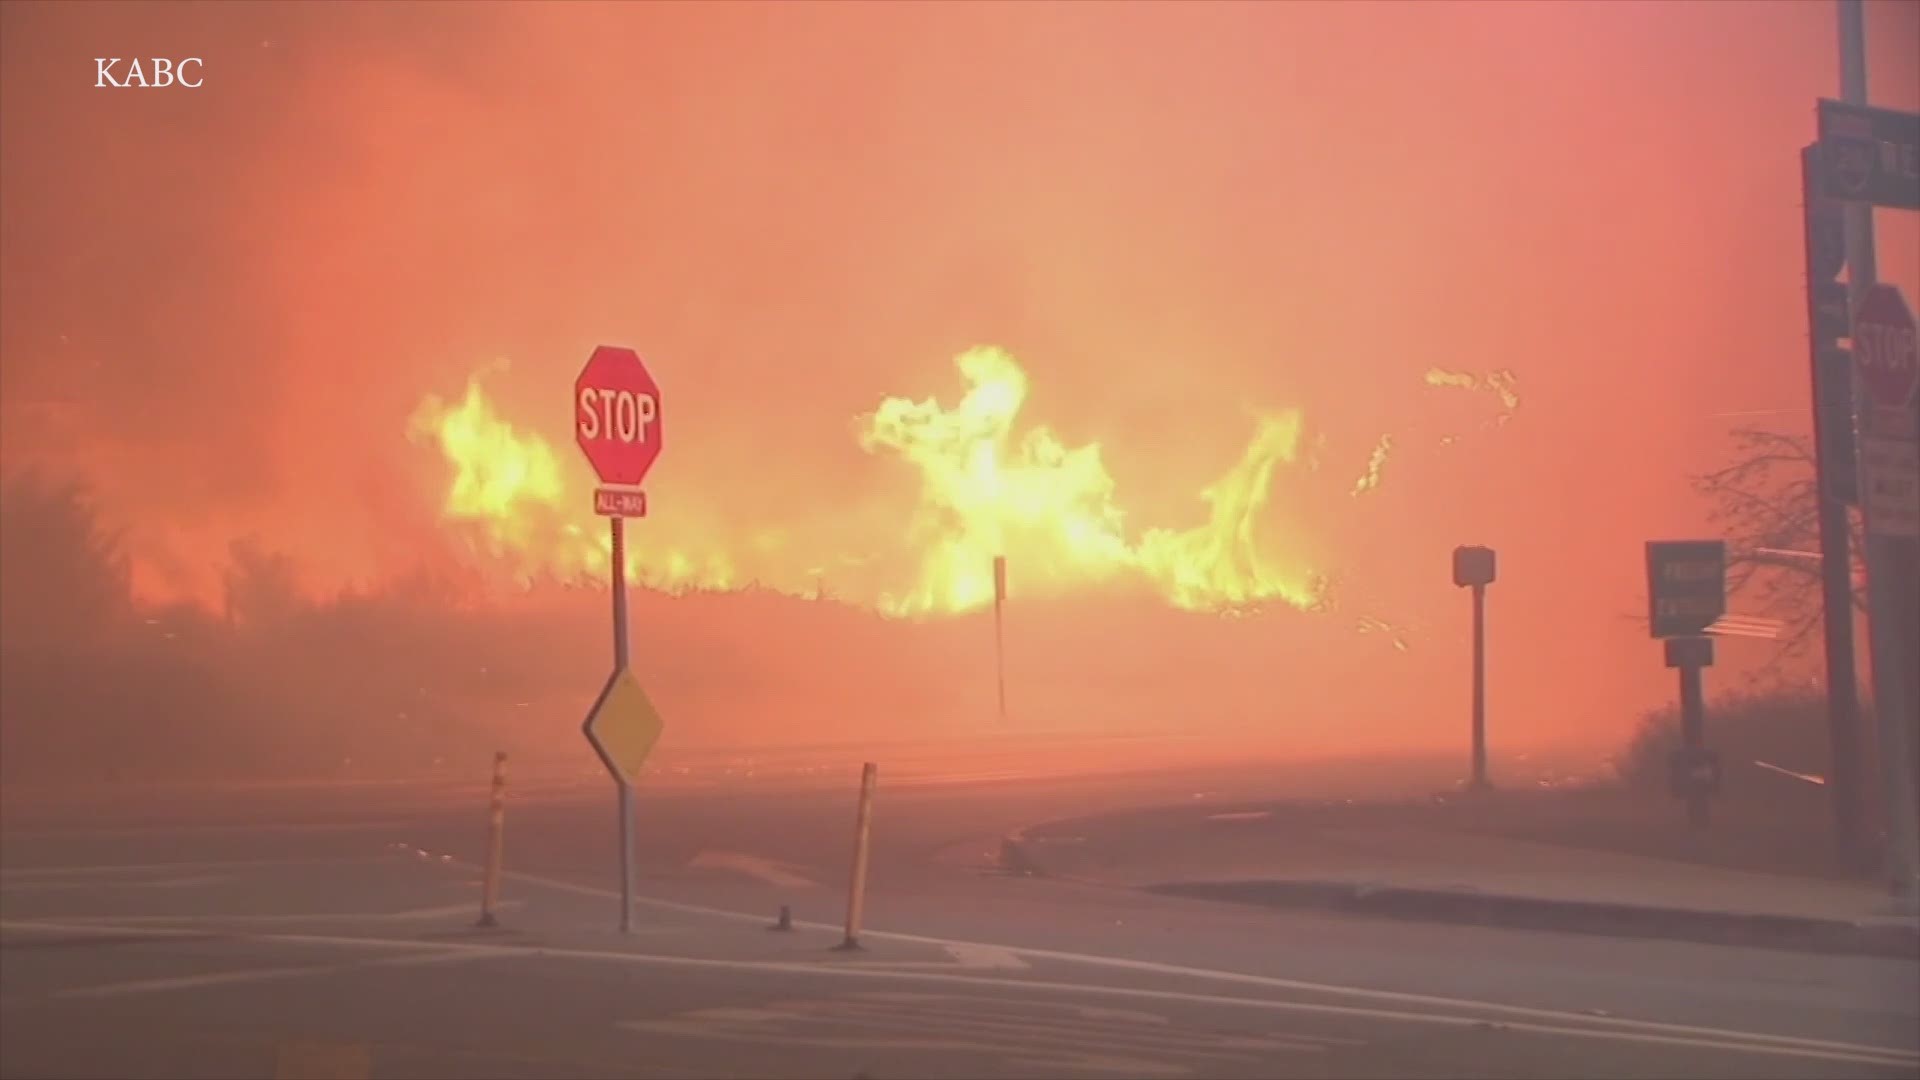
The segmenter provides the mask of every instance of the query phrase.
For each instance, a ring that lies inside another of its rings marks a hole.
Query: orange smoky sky
[[[966,389],[953,360],[975,344],[1015,356],[1031,386],[1018,427],[1042,423],[1070,448],[1096,443],[1132,532],[1204,519],[1199,492],[1238,461],[1263,414],[1300,410],[1301,460],[1277,469],[1261,526],[1275,544],[1338,579],[1347,605],[1326,631],[1346,639],[1362,615],[1406,629],[1416,650],[1463,657],[1467,601],[1448,582],[1448,552],[1460,542],[1495,546],[1492,695],[1517,725],[1539,733],[1622,727],[1671,688],[1642,624],[1643,540],[1711,534],[1686,477],[1722,460],[1731,426],[1808,427],[1798,150],[1814,136],[1814,101],[1838,91],[1834,5],[1813,3],[804,4],[4,5],[0,38],[0,449],[6,463],[84,475],[127,540],[144,596],[212,601],[230,541],[244,535],[291,554],[317,593],[471,556],[441,520],[449,463],[408,427],[426,397],[458,402],[475,373],[500,418],[552,445],[576,502],[589,482],[569,434],[571,379],[595,343],[636,346],[661,380],[671,436],[650,485],[655,516],[635,528],[687,551],[791,544],[793,576],[882,575],[847,591],[907,586],[919,475],[897,456],[862,449],[858,420],[891,397],[953,404]],[[1868,4],[1872,98],[1891,108],[1920,106],[1920,4]],[[96,89],[95,57],[202,57],[203,87]],[[1882,276],[1914,290],[1920,255],[1913,215],[1879,214]],[[1734,671],[1766,651],[1737,641],[1723,650]],[[1430,384],[1433,368],[1472,376],[1472,388]]]

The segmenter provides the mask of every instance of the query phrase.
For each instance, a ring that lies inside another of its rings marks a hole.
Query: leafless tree
[[[1733,451],[1730,464],[1692,478],[1693,489],[1711,502],[1711,519],[1720,526],[1729,545],[1728,590],[1742,612],[1780,620],[1784,626],[1777,640],[1783,658],[1801,654],[1817,641],[1822,622],[1821,569],[1818,517],[1818,485],[1811,439],[1805,436],[1743,427],[1732,432]],[[1853,607],[1864,612],[1866,601],[1861,558],[1862,538],[1858,514],[1848,513],[1848,527],[1851,538]]]

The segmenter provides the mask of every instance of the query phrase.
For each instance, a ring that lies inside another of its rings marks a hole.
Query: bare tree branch
[[[1756,429],[1737,429],[1732,435],[1733,461],[1691,479],[1691,487],[1710,502],[1709,518],[1721,529],[1729,544],[1728,588],[1746,612],[1780,620],[1783,629],[1776,641],[1782,658],[1802,653],[1818,636],[1823,617],[1819,521],[1819,489],[1811,440],[1804,436]],[[1860,561],[1862,536],[1858,514],[1847,514],[1851,542],[1852,599],[1855,610],[1865,611],[1866,597]]]

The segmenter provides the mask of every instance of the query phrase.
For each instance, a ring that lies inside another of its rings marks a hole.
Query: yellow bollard
[[[865,763],[863,770],[857,817],[855,850],[850,883],[849,901],[844,942],[836,948],[843,950],[856,950],[860,948],[858,937],[864,904],[864,887],[869,858],[871,812],[876,782],[877,766],[873,763]]]
[[[507,755],[502,751],[495,754],[491,792],[488,852],[483,881],[482,910],[477,925],[481,927],[497,926],[496,910],[499,899],[503,852],[504,802]]]

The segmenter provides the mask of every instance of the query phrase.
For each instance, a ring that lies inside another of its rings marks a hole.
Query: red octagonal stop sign
[[[663,448],[659,388],[638,354],[632,348],[597,346],[576,378],[574,393],[576,440],[602,483],[610,485],[639,486]]]
[[[1915,318],[1895,285],[1875,284],[1862,298],[1854,314],[1853,331],[1855,362],[1866,391],[1868,406],[1879,409],[1899,409],[1907,405],[1914,395],[1917,367]]]

